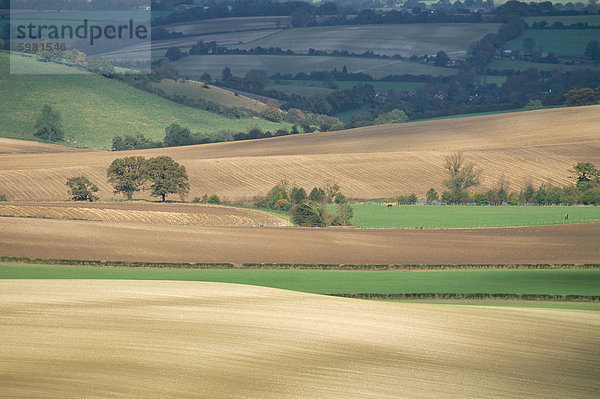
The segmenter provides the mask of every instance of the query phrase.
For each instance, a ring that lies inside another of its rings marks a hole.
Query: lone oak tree
[[[188,178],[185,167],[177,163],[171,158],[167,156],[159,156],[161,157],[152,158],[146,161],[146,175],[148,179],[152,184],[150,188],[152,196],[161,196],[164,203],[167,194],[178,194],[183,198],[188,192],[190,186],[188,182]]]

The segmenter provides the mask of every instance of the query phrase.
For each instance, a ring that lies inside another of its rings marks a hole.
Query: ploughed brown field
[[[216,227],[163,225],[71,220],[58,220],[0,217],[0,256],[19,256],[37,258],[114,260],[131,261],[231,263],[279,263],[384,264],[579,264],[599,262],[600,223],[589,224],[507,228],[436,230],[398,230]]]
[[[600,313],[595,311],[412,304],[335,298],[245,285],[192,282],[72,280],[0,280],[0,309],[2,313],[0,357],[0,396],[48,398],[281,398],[459,398],[592,398],[600,391],[598,372],[600,365]]]
[[[0,192],[10,200],[64,200],[68,198],[65,183],[70,176],[86,175],[99,186],[101,199],[109,200],[114,198],[112,187],[106,182],[106,169],[115,158],[133,155],[155,156],[168,155],[186,166],[190,178],[191,188],[188,198],[215,193],[234,201],[247,199],[264,194],[279,181],[286,180],[309,189],[328,180],[336,181],[347,196],[357,198],[382,198],[413,192],[422,197],[430,187],[443,190],[442,183],[446,176],[442,167],[445,155],[463,149],[466,158],[483,170],[481,190],[493,187],[502,175],[509,181],[512,189],[518,190],[526,183],[563,185],[573,183],[568,171],[578,162],[600,163],[600,106],[583,107],[545,110],[381,126],[326,133],[319,133],[260,140],[126,152],[83,152],[24,154],[0,154]]]
[[[270,226],[274,227],[291,226],[290,222],[272,214],[255,210],[211,205],[171,203],[130,203],[91,203],[81,202],[75,203],[59,202],[55,203],[9,202],[0,202],[0,216],[29,217],[38,218],[72,220],[85,220],[109,222],[121,222],[151,224],[184,225],[258,227]]]

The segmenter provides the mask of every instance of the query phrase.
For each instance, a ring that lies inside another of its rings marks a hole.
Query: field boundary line
[[[178,268],[201,269],[215,268],[224,269],[231,269],[236,266],[231,263],[206,263],[202,262],[194,263],[177,262],[179,263],[165,262],[145,262],[123,261],[93,260],[56,259],[17,257],[1,256],[0,262],[9,263],[34,264],[59,265],[72,266],[86,266],[109,267],[153,268]]]
[[[381,300],[412,299],[428,299],[445,300],[449,299],[456,300],[489,299],[514,300],[541,301],[572,302],[600,302],[600,295],[596,295],[592,296],[588,295],[564,294],[528,294],[514,293],[510,294],[496,293],[393,293],[389,294],[379,293],[353,293],[349,294],[325,294],[329,296],[360,299],[377,299]]]
[[[7,263],[36,264],[75,266],[88,266],[159,268],[176,268],[205,269],[209,268],[220,269],[287,269],[357,271],[405,271],[434,270],[466,270],[470,269],[491,270],[514,269],[531,270],[554,269],[600,269],[600,264],[591,263],[579,264],[459,264],[315,264],[293,263],[245,263],[241,265],[236,265],[232,263],[189,262],[152,262],[111,260],[59,259],[0,256],[0,262]]]
[[[417,270],[449,270],[472,269],[571,269],[600,269],[600,264],[428,264],[346,264],[312,264],[278,263],[245,263],[240,267],[244,269],[307,269],[330,270],[361,270],[370,271]]]

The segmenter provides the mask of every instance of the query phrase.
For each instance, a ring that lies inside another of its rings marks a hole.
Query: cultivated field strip
[[[27,141],[4,138],[0,138],[0,154],[10,153],[8,154],[20,153],[42,153],[47,152],[51,153],[64,152],[75,152],[80,150],[73,148],[63,146],[54,144],[41,143],[32,141]]]
[[[506,228],[426,230],[404,229],[343,229],[215,227],[106,222],[20,218],[0,218],[0,256],[52,259],[77,259],[156,262],[232,263],[239,266],[248,263],[330,264],[422,264],[433,265],[458,264],[600,264],[598,245],[600,241],[600,223]]]
[[[83,220],[107,222],[178,225],[225,226],[252,227],[269,226],[273,227],[290,225],[288,221],[267,213],[251,210],[214,206],[176,206],[177,211],[159,211],[151,209],[160,209],[160,206],[137,204],[92,204],[86,207],[82,206],[72,206],[61,204],[38,204],[34,205],[12,204],[0,204],[0,216],[6,216],[36,218],[74,220]]]
[[[106,179],[106,169],[115,158],[133,155],[154,156],[167,155],[186,166],[191,182],[190,198],[215,193],[230,200],[247,200],[257,195],[264,195],[276,182],[286,180],[309,189],[328,180],[336,181],[347,196],[358,198],[378,198],[413,192],[422,197],[431,186],[441,192],[445,175],[442,165],[445,155],[463,149],[466,158],[483,170],[480,191],[493,187],[502,176],[514,190],[519,190],[526,183],[564,185],[573,183],[569,170],[578,162],[600,163],[600,106],[589,106],[402,124],[238,142],[123,152],[74,152],[67,154],[0,154],[0,192],[10,200],[64,200],[68,198],[65,183],[70,176],[86,175],[100,187],[100,199],[109,200],[116,197]],[[148,198],[138,193],[135,198]]]
[[[4,343],[0,348],[0,382],[3,396],[47,398],[83,397],[90,398],[318,398],[591,398],[600,390],[597,371],[600,367],[600,311],[427,305],[335,298],[245,285],[195,282],[71,280],[0,280],[0,306],[3,316],[0,331]]]

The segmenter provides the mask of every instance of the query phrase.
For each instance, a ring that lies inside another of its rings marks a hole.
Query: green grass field
[[[524,32],[522,36],[506,44],[505,48],[512,50],[523,50],[523,42],[525,38],[530,37],[534,40],[536,49],[541,47],[546,52],[565,55],[583,55],[588,42],[592,40],[598,40],[600,34],[600,30],[594,29],[567,29],[535,30],[529,29]]]
[[[336,68],[341,71],[345,65],[349,72],[364,72],[377,79],[390,75],[411,74],[418,75],[422,74],[436,76],[445,76],[454,75],[458,70],[432,66],[401,60],[369,58],[361,57],[304,56],[254,55],[195,55],[182,58],[174,63],[176,70],[183,76],[194,79],[199,79],[204,72],[208,72],[214,77],[220,77],[224,68],[229,66],[234,76],[243,76],[251,69],[265,69],[270,76],[278,72],[285,74],[296,74],[302,72],[307,73],[313,71],[330,71]]]
[[[506,70],[524,71],[530,68],[535,68],[541,71],[561,70],[562,71],[572,71],[576,69],[591,69],[600,72],[600,66],[596,66],[592,64],[575,64],[571,65],[561,64],[539,63],[516,60],[512,60],[507,58],[504,58],[493,62],[488,67],[488,69],[501,71]]]
[[[600,15],[572,15],[570,16],[549,16],[531,17],[527,17],[523,18],[526,23],[530,25],[534,22],[538,22],[545,21],[551,26],[554,22],[561,22],[566,25],[582,22],[580,23],[587,23],[592,26],[600,26]]]
[[[110,148],[113,136],[139,132],[154,140],[163,140],[165,127],[173,123],[188,127],[194,132],[211,133],[227,129],[238,131],[244,131],[249,127],[257,125],[272,131],[282,128],[289,128],[289,124],[278,124],[256,118],[238,119],[230,119],[211,113],[183,106],[161,98],[152,94],[135,89],[122,83],[93,74],[30,75],[8,75],[9,56],[8,52],[0,52],[0,83],[3,98],[11,100],[4,101],[0,110],[0,137],[34,140],[34,125],[44,105],[49,103],[54,108],[61,112],[65,134],[64,145],[102,149]],[[31,72],[47,73],[50,69],[58,73],[71,73],[74,68],[56,64],[41,63],[30,57],[16,57],[21,67]]]
[[[326,294],[378,293],[382,294],[401,293],[480,293],[570,295],[600,295],[600,269],[518,270],[454,270],[432,271],[336,271],[310,270],[272,270],[266,269],[250,270],[210,269],[144,268],[44,265],[0,263],[0,279],[117,279],[201,281],[246,284],[285,289],[304,292]]]
[[[161,89],[169,95],[176,95],[185,96],[189,98],[215,102],[228,107],[237,107],[251,110],[255,112],[260,112],[266,108],[266,105],[240,95],[236,96],[231,92],[209,84],[206,88],[202,83],[194,81],[185,82],[170,80],[162,80],[161,82],[152,84],[153,87]]]
[[[358,227],[367,228],[456,228],[546,225],[600,221],[600,207],[588,206],[459,206],[415,205],[394,206],[390,208],[380,204],[360,204],[351,206],[354,212],[354,221]],[[329,212],[333,214],[336,206],[330,206]],[[564,214],[569,214],[569,220],[565,220]]]
[[[241,45],[231,46],[236,48],[271,47],[280,47],[284,49],[290,49],[298,53],[308,53],[309,48],[331,52],[335,50],[362,53],[366,51],[372,51],[377,54],[393,55],[398,54],[407,57],[414,55],[435,54],[441,50],[446,51],[451,58],[464,58],[472,41],[480,39],[488,33],[496,32],[499,24],[470,24],[458,23],[450,24],[440,23],[438,24],[413,24],[336,26],[301,28],[290,29]]]

